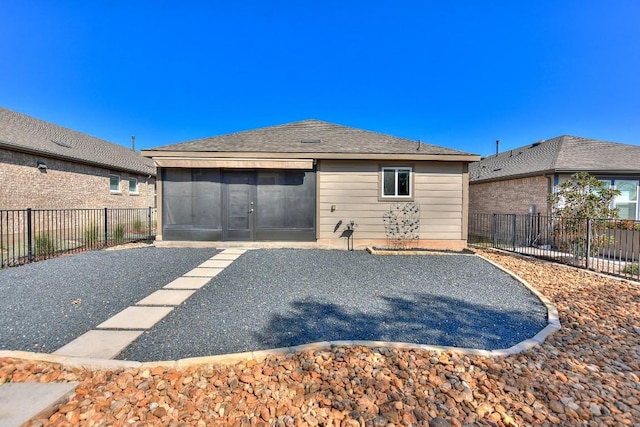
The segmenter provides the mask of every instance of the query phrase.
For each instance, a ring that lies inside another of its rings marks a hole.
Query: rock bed
[[[562,328],[542,345],[517,355],[501,358],[487,358],[447,353],[360,347],[339,348],[270,358],[260,362],[250,361],[230,366],[204,366],[179,369],[155,368],[113,371],[93,371],[67,368],[52,364],[0,359],[0,383],[33,381],[50,382],[80,381],[75,396],[48,419],[32,421],[32,426],[101,426],[122,425],[203,426],[218,425],[241,426],[292,426],[296,425],[359,426],[427,425],[432,426],[484,425],[489,426],[526,426],[530,425],[623,426],[640,425],[640,286],[563,266],[483,250],[483,255],[514,272],[537,288],[558,306]]]

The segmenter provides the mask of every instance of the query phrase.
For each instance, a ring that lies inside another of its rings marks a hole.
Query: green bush
[[[133,222],[132,226],[133,230],[134,230],[139,233],[143,231],[144,231],[144,225],[143,221],[139,218],[136,218]]]
[[[41,233],[35,236],[35,256],[38,257],[51,255],[56,252],[56,247],[55,240],[49,235],[45,233]]]
[[[124,240],[125,234],[125,226],[122,224],[117,224],[112,231],[112,232],[111,236],[114,241],[119,242],[123,240]]]
[[[94,223],[89,223],[85,229],[84,233],[85,241],[85,245],[90,246],[94,246],[98,243],[99,235],[99,229],[98,225]]]
[[[633,275],[638,275],[640,271],[640,264],[637,262],[634,262],[626,264],[624,271],[626,274]]]

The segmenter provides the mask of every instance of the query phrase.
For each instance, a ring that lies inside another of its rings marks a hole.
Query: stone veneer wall
[[[154,205],[154,189],[155,177],[151,177],[117,171],[46,157],[0,149],[0,210],[33,208],[38,209],[87,208],[144,208]],[[111,194],[109,174],[118,174],[121,179],[121,194]],[[138,178],[138,195],[129,194],[128,178]],[[37,161],[44,161],[48,167],[45,172],[37,168]]]
[[[469,189],[469,213],[508,213],[525,214],[529,213],[529,208],[532,204],[536,205],[536,211],[543,215],[548,215],[548,210],[547,197],[549,189],[549,180],[543,176],[536,176],[524,178],[490,182],[480,183],[476,183],[470,182]]]

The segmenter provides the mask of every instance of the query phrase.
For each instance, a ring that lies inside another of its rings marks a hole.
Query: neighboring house
[[[154,206],[155,168],[151,160],[128,148],[10,110],[0,108],[0,194],[0,210],[33,208],[38,209],[83,208],[141,208]]]
[[[315,120],[297,122],[143,150],[142,154],[153,158],[158,171],[158,223],[157,240],[212,241],[309,241],[323,246],[344,248],[350,224],[355,224],[352,240],[356,248],[371,244],[383,246],[387,243],[383,217],[394,202],[416,201],[420,207],[420,247],[459,249],[466,246],[467,222],[468,163],[480,158],[475,155],[382,134]]]
[[[469,166],[469,210],[475,213],[540,213],[545,216],[551,212],[546,197],[577,172],[588,172],[622,192],[613,203],[619,210],[619,217],[625,219],[640,219],[638,200],[640,184],[640,146],[622,144],[572,136],[561,136],[556,138],[538,142],[481,159]]]

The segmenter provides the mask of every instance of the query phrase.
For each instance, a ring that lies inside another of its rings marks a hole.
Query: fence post
[[[147,240],[149,240],[151,239],[152,231],[152,208],[150,205],[148,208],[148,219],[147,236]]]
[[[495,248],[497,247],[497,214],[494,213],[492,216],[493,216],[492,227],[492,247]]]
[[[586,253],[585,268],[589,270],[590,264],[591,245],[592,223],[592,218],[587,218],[587,234],[586,249]]]
[[[513,229],[512,244],[513,250],[515,253],[516,249],[516,240],[517,233],[516,235],[517,219],[517,214],[513,214]]]
[[[108,217],[107,219],[108,214],[108,210],[105,206],[104,211],[104,246],[106,247],[108,243]]]
[[[33,260],[33,253],[32,230],[32,209],[28,207],[26,211],[27,217],[26,221],[27,223],[27,260],[30,264]]]

